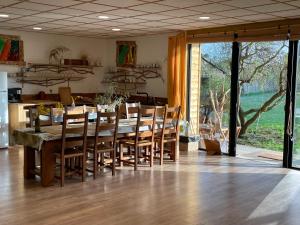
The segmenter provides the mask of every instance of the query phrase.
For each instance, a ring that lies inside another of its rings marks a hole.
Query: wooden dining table
[[[35,134],[34,128],[28,128],[18,129],[14,131],[14,135],[15,143],[24,146],[24,179],[34,179],[37,173],[41,179],[41,185],[46,187],[52,185],[54,180],[55,174],[55,167],[56,163],[55,160],[54,151],[61,148],[62,136],[62,125],[56,125],[50,126],[41,127],[41,132]],[[136,119],[120,119],[119,123],[118,132],[118,137],[121,138],[128,136],[134,136],[136,127]],[[95,136],[95,123],[89,123],[88,128],[87,137],[88,135],[88,141],[93,141]],[[171,157],[176,160],[180,159],[179,158],[179,144],[177,143],[171,146],[174,153]],[[36,154],[37,150],[40,154],[40,167],[41,168],[37,169],[36,164]],[[161,123],[157,122],[157,133],[161,128]],[[109,132],[100,135],[111,135]],[[143,129],[147,130],[148,128],[146,125]]]

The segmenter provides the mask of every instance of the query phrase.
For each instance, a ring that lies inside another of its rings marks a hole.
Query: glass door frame
[[[238,93],[239,71],[239,66],[240,49],[241,43],[236,41],[232,43],[232,49],[231,70],[231,78],[230,105],[230,109],[229,128],[229,132],[228,155],[231,156],[235,157],[236,155],[237,139],[237,128],[238,106]]]
[[[296,81],[298,66],[298,56],[300,53],[298,40],[289,40],[288,62],[286,92],[285,111],[284,132],[283,155],[283,164],[282,164],[284,168],[300,169],[300,168],[293,167],[293,157],[294,137],[295,110],[296,94]],[[237,139],[236,132],[238,111],[237,110],[237,104],[239,100],[237,96],[238,89],[239,67],[240,46],[240,42],[232,42],[232,53],[231,84],[230,109],[229,134],[229,138],[228,155],[235,157],[236,155],[236,149]],[[187,72],[188,82],[188,87],[189,87],[190,79],[189,79],[191,71],[190,72],[191,60],[191,46],[189,43],[188,48]],[[187,117],[189,117],[189,112],[190,98],[189,93],[187,95]],[[290,128],[291,133],[288,132],[288,128]],[[187,87],[188,92],[190,91]]]
[[[285,111],[285,119],[284,140],[283,163],[283,167],[287,168],[300,169],[300,168],[293,167],[293,160],[294,136],[295,114],[296,92],[296,87],[297,83],[296,81],[298,69],[299,40],[289,41],[289,48],[287,78],[286,96]]]

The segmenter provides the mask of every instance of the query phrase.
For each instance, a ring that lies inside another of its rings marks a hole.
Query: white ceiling
[[[176,31],[247,23],[300,17],[300,0],[0,0],[0,14],[9,14],[9,18],[0,18],[0,29],[10,29],[17,30],[32,31],[34,27],[41,27],[42,31],[33,31],[36,32],[40,32],[78,36],[106,38],[116,37],[135,36],[172,32]],[[209,16],[211,19],[203,21],[199,20],[199,16]],[[110,19],[98,19],[98,16],[108,16]],[[112,31],[112,28],[120,28],[122,31]]]

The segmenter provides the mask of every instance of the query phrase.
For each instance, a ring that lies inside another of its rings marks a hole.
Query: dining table
[[[24,146],[24,179],[34,179],[37,174],[40,176],[40,181],[42,186],[50,186],[54,183],[55,173],[55,167],[56,163],[55,159],[54,152],[61,148],[62,138],[62,125],[54,125],[50,126],[46,126],[42,127],[40,132],[35,132],[35,128],[28,128],[16,129],[14,132],[14,138],[16,144]],[[137,121],[134,117],[130,119],[120,119],[118,127],[118,138],[130,137],[135,135],[136,125]],[[92,142],[95,137],[95,122],[89,122],[88,127],[87,136],[88,142]],[[171,156],[172,159],[179,160],[179,143],[176,143],[170,146],[173,153]],[[162,127],[162,121],[157,121],[156,126],[156,132],[160,131]],[[113,135],[109,131],[102,133],[98,134],[102,136],[108,135],[107,136]],[[145,126],[139,129],[147,130],[149,126]],[[39,154],[39,160],[36,159],[36,152],[40,153]],[[39,161],[40,166],[37,168],[37,161]]]

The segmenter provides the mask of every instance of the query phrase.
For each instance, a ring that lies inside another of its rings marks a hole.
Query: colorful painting
[[[117,41],[117,53],[116,62],[118,67],[135,67],[136,63],[136,53],[137,47],[135,42],[133,41]]]
[[[0,35],[0,64],[5,64],[20,65],[24,64],[23,42],[18,36],[2,35]]]

